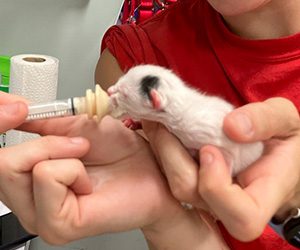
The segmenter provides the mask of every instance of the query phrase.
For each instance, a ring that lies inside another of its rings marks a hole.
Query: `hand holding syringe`
[[[89,89],[86,92],[86,97],[74,97],[63,100],[56,100],[51,102],[36,104],[31,104],[28,106],[29,110],[29,113],[26,119],[27,121],[50,118],[59,117],[69,116],[81,114],[88,114],[89,119],[96,115],[99,120],[105,115],[111,111],[109,105],[109,97],[105,91],[98,85],[95,86],[95,92]]]

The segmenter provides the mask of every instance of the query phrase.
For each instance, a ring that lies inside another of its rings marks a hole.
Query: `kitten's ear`
[[[156,110],[160,110],[162,107],[162,99],[159,93],[156,89],[151,89],[149,95],[151,103],[152,103],[152,107]]]
[[[147,96],[152,106],[155,110],[159,110],[162,109],[162,98],[160,94],[157,89],[158,89],[160,83],[160,79],[156,76],[148,75],[141,79],[141,92],[142,94]]]

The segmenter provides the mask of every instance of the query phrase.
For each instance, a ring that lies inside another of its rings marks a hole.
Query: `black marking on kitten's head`
[[[147,96],[151,101],[151,97],[150,93],[153,88],[157,89],[159,85],[159,78],[157,76],[153,76],[149,75],[142,78],[141,83],[140,90],[141,94]]]

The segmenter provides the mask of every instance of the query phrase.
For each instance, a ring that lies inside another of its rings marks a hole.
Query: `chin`
[[[235,16],[247,13],[255,10],[264,6],[268,3],[272,1],[270,0],[207,0],[212,7],[223,16]]]

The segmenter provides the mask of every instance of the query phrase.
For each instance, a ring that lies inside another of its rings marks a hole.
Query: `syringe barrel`
[[[29,105],[29,113],[26,120],[28,121],[33,120],[45,119],[57,117],[71,116],[74,115],[87,114],[90,119],[96,116],[99,120],[105,115],[111,112],[110,107],[110,102],[109,97],[105,91],[98,85],[95,86],[95,92],[89,89],[86,92],[86,96],[80,97],[74,97],[63,100],[57,100],[50,102],[45,103],[33,104]]]
[[[28,115],[26,119],[27,121],[34,120],[44,119],[57,117],[61,117],[74,115],[74,109],[72,97],[67,99],[63,100],[57,100],[50,102],[37,104],[29,105],[28,107],[29,111]]]

